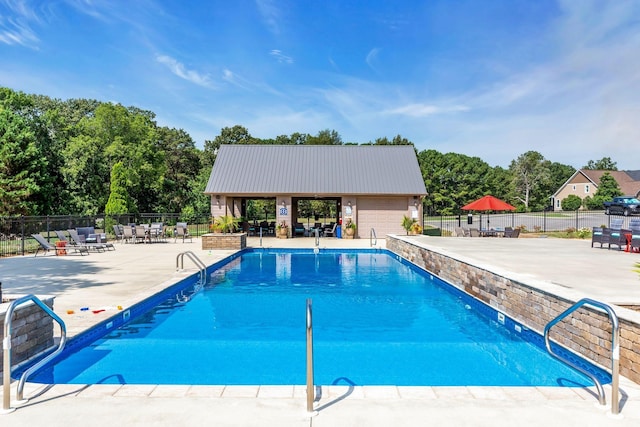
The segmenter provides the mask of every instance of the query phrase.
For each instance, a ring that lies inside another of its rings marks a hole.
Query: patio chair
[[[480,237],[480,233],[478,229],[476,228],[470,228],[470,237]]]
[[[161,241],[164,237],[164,226],[162,222],[154,222],[156,223],[151,223],[149,231],[150,237],[152,239],[156,241]]]
[[[335,233],[337,225],[337,223],[332,223],[331,225],[330,223],[330,228],[328,227],[324,229],[324,236],[327,237],[335,237]]]
[[[636,234],[640,234],[640,219],[636,218],[632,218],[634,219],[630,219],[629,224],[629,228],[632,232]]]
[[[118,224],[114,225],[113,224],[113,229],[116,240],[116,243],[118,240],[122,242],[124,241],[124,230],[123,232],[124,227],[122,225]]]
[[[298,222],[299,223],[295,223],[294,228],[294,236],[304,236],[306,231],[303,224]]]
[[[603,241],[603,228],[601,227],[593,227],[592,229],[592,233],[591,246],[593,249],[594,243],[599,243],[601,248],[602,247]]]
[[[185,239],[190,239],[188,240],[192,241],[192,238],[188,230],[187,223],[177,223],[176,226],[175,238],[174,243],[179,238],[181,238],[184,244]]]
[[[122,232],[123,230],[123,241],[126,243],[135,243],[135,240],[134,229],[132,226],[128,225],[123,227]]]
[[[611,236],[608,243],[608,248],[611,249],[611,245],[617,246],[619,250],[625,249],[627,245],[627,234],[632,234],[631,230],[625,229],[621,229],[617,230],[611,230]]]
[[[75,229],[68,229],[67,231],[69,234],[71,245],[79,247],[84,247],[88,249],[92,249],[96,251],[96,252],[105,251],[106,247],[103,243],[87,243],[83,241],[83,240]]]
[[[134,244],[140,241],[145,243],[148,239],[150,243],[150,238],[147,231],[147,227],[143,225],[137,225],[136,224],[135,229]]]
[[[510,229],[512,230],[507,230],[507,227],[505,227],[504,237],[509,238],[519,238],[520,228]]]
[[[630,249],[631,252],[640,252],[640,231],[635,231],[637,232],[633,232],[631,240]]]
[[[610,228],[613,230],[619,230],[622,228],[624,220],[623,218],[611,218],[610,221]]]

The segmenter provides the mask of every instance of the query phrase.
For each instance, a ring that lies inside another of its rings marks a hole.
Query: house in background
[[[582,169],[576,171],[556,192],[552,197],[553,211],[562,211],[561,201],[570,195],[575,195],[583,199],[588,196],[593,197],[597,190],[601,178],[605,173],[609,173],[617,182],[623,194],[638,197],[640,196],[640,170],[630,171],[617,171],[595,170]]]

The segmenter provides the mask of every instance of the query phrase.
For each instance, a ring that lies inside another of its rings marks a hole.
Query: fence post
[[[25,254],[25,219],[24,215],[21,215],[20,219],[21,225],[21,250],[23,257]]]

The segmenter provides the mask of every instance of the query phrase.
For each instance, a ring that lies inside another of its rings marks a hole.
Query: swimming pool
[[[39,372],[31,381],[50,383],[94,384],[99,383],[145,384],[305,384],[305,300],[313,298],[316,384],[401,385],[591,386],[589,380],[547,355],[538,335],[429,274],[385,251],[324,251],[316,255],[311,251],[247,250],[209,268],[210,283],[203,289],[196,287],[194,276],[71,341],[61,360]],[[605,382],[610,382],[606,373],[581,362]]]

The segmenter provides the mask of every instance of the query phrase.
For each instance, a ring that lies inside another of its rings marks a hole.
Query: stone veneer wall
[[[54,323],[53,319],[35,304],[29,302],[21,305],[15,309],[12,317],[11,344],[11,359],[12,367],[40,353],[54,345]],[[0,327],[4,336],[4,321],[9,304],[5,303],[0,306]],[[53,310],[53,297],[42,297],[41,300],[49,307]],[[4,365],[4,350],[0,356],[0,372]]]
[[[576,302],[560,297],[525,284],[403,240],[388,235],[386,242],[387,249],[425,269],[533,330],[542,333],[546,324]],[[551,333],[551,339],[595,362],[610,371],[611,365],[611,331],[612,327],[607,315],[589,307],[583,306],[554,326]],[[640,326],[637,322],[621,317],[620,310],[614,308],[619,318],[620,340],[620,374],[640,385]]]
[[[246,241],[247,233],[241,233],[228,234],[218,233],[209,233],[201,236],[202,240],[202,249],[205,250],[219,249],[232,250],[240,250],[246,248]]]

